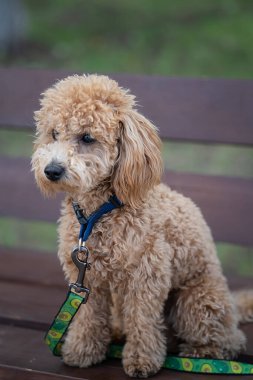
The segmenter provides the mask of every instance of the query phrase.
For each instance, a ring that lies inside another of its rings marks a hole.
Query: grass
[[[2,63],[33,67],[54,67],[65,68],[87,72],[128,72],[180,76],[195,76],[247,78],[253,78],[253,51],[252,47],[253,31],[253,2],[248,0],[177,0],[176,2],[164,0],[121,0],[95,0],[88,2],[80,0],[47,0],[41,1],[25,0],[29,21],[25,43],[16,53],[2,58]]]
[[[33,139],[34,141],[33,131],[29,130],[25,131],[20,131],[4,129],[0,129],[0,149],[1,155],[11,157],[20,157],[22,156],[27,157],[31,157],[32,151]]]
[[[206,144],[174,142],[165,142],[163,145],[163,158],[166,168],[180,172],[187,172],[204,174],[215,175],[234,176],[238,177],[251,178],[253,177],[253,149],[249,147],[245,147],[216,144]]]
[[[18,248],[31,249],[48,252],[55,252],[57,247],[56,223],[51,223],[35,221],[30,221],[20,220],[16,218],[6,218],[0,217],[0,239],[1,245],[10,248]]]
[[[223,243],[217,243],[216,245],[219,258],[220,258],[224,271],[230,275],[234,275],[247,276],[252,277],[253,257],[253,247],[243,247],[235,245]]]

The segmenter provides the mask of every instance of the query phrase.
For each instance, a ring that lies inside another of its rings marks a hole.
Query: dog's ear
[[[131,110],[126,113],[121,120],[120,127],[119,155],[113,176],[113,181],[114,191],[122,202],[133,207],[137,207],[146,194],[152,187],[160,182],[163,167],[161,156],[161,141],[157,133],[155,126],[150,123],[146,118],[135,111]]]

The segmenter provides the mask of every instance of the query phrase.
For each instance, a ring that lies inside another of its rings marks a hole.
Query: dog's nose
[[[58,164],[54,163],[50,163],[45,167],[44,172],[47,178],[52,181],[58,181],[63,175],[65,171],[64,167]]]

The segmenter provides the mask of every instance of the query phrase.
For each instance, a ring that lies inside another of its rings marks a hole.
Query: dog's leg
[[[235,306],[224,279],[222,275],[213,277],[210,273],[195,284],[190,284],[179,291],[177,297],[176,304],[173,308],[171,314],[171,320],[178,337],[185,341],[180,346],[180,356],[210,357],[230,359],[235,357],[244,348],[245,342],[245,337],[241,330],[238,329],[238,318]]]
[[[111,318],[112,336],[112,340],[117,340],[115,341],[122,340],[124,336],[123,318],[122,315],[123,315],[122,310],[123,306],[122,305],[122,300],[124,297],[124,295],[119,293],[114,292],[113,291],[111,295],[112,297]]]
[[[147,377],[155,374],[161,367],[164,361],[166,354],[166,337],[163,308],[169,290],[166,282],[170,282],[164,276],[158,277],[154,271],[153,275],[145,273],[141,273],[141,269],[142,265],[140,264],[138,272],[133,275],[128,285],[128,291],[124,299],[123,311],[124,323],[124,327],[126,335],[126,343],[123,352],[123,364],[125,372],[132,377]],[[153,271],[150,268],[150,273]]]
[[[92,294],[86,304],[81,306],[78,312],[72,322],[68,331],[65,342],[62,349],[63,359],[65,363],[71,366],[87,367],[93,364],[101,362],[106,357],[106,353],[110,339],[110,332],[108,320],[109,320],[109,304],[107,294],[102,294],[102,291],[99,292],[92,288]]]

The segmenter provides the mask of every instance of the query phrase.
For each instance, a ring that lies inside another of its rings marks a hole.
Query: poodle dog
[[[192,201],[161,183],[162,165],[160,149],[161,144],[155,126],[135,109],[135,97],[108,77],[96,75],[82,76],[75,75],[60,81],[44,93],[41,102],[41,109],[35,113],[37,131],[32,164],[38,186],[44,194],[50,196],[58,192],[65,192],[59,224],[59,258],[68,282],[74,282],[77,277],[77,270],[71,259],[71,251],[78,241],[79,225],[72,207],[72,201],[76,201],[88,216],[115,194],[124,205],[103,216],[95,225],[87,244],[90,251],[91,267],[84,282],[92,291],[87,304],[82,305],[70,326],[62,351],[64,363],[73,366],[86,367],[104,360],[113,334],[125,336],[126,341],[123,351],[123,364],[126,374],[132,377],[147,377],[154,374],[161,368],[170,345],[176,343],[181,356],[224,358],[233,358],[245,348],[245,336],[238,326],[239,320],[252,319],[253,301],[248,299],[244,308],[243,296],[235,297],[230,293],[217,256],[211,233],[199,209]]]

